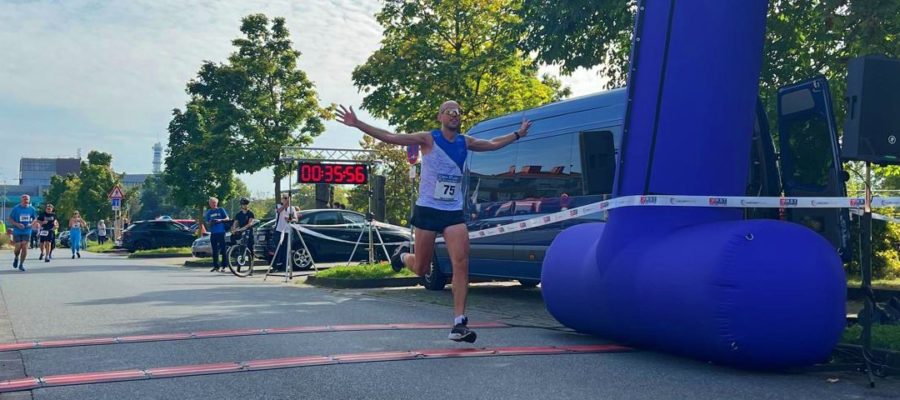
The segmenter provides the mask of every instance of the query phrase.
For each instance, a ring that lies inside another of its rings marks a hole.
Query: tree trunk
[[[275,188],[275,198],[276,204],[279,204],[280,200],[281,188],[281,179],[276,174],[274,178]]]

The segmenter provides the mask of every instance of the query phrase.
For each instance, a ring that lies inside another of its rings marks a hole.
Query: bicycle
[[[239,229],[232,233],[232,237],[236,234],[240,234],[240,238],[235,241],[236,244],[229,246],[226,253],[228,269],[236,276],[243,277],[252,276],[253,272],[254,258],[254,252],[250,243],[252,232],[247,230]]]

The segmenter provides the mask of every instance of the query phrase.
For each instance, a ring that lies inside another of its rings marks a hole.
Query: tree
[[[80,182],[76,197],[76,206],[86,221],[93,222],[103,219],[109,219],[112,215],[111,205],[108,196],[109,191],[120,183],[119,177],[111,168],[112,155],[97,151],[90,151],[87,157],[87,161],[82,161],[79,176]]]
[[[829,80],[833,99],[842,100],[846,89],[847,63],[849,59],[865,54],[878,53],[894,57],[900,56],[900,2],[892,0],[853,1],[841,0],[770,0],[769,4],[764,55],[760,79],[760,94],[765,106],[772,132],[776,134],[776,94],[779,87],[821,74]],[[598,66],[610,79],[607,87],[619,87],[625,84],[635,8],[635,0],[617,0],[601,2],[586,0],[552,1],[548,0],[525,0],[521,12],[526,38],[519,43],[523,50],[536,53],[541,62],[561,64],[563,72]],[[876,267],[900,275],[895,248],[900,239],[900,229],[885,228],[883,240],[876,240]],[[885,189],[900,189],[900,179],[890,179],[900,175],[899,167],[875,167],[875,177]],[[860,163],[847,163],[844,167],[854,172],[850,185],[859,187]],[[834,107],[837,125],[842,127],[846,111],[844,107]]]
[[[517,28],[520,21],[517,12],[518,1],[502,0],[464,0],[453,2],[430,0],[411,2],[400,0],[388,0],[376,18],[384,28],[384,38],[379,49],[354,70],[352,77],[355,85],[366,93],[362,106],[374,116],[385,119],[400,130],[408,132],[432,129],[436,123],[436,111],[443,100],[456,99],[466,111],[466,121],[476,122],[486,118],[551,102],[569,94],[569,89],[562,89],[559,81],[547,76],[538,78],[536,61],[515,48],[521,36]]]
[[[855,1],[839,0],[770,0],[768,9],[765,50],[760,80],[760,94],[766,104],[770,121],[774,121],[775,93],[779,87],[823,73],[832,83],[831,88],[834,99],[843,99],[848,60],[859,55],[880,53],[895,57],[900,56],[900,2],[892,0]],[[522,9],[523,28],[527,34],[519,44],[523,50],[536,53],[541,62],[561,64],[563,72],[598,66],[610,79],[607,87],[620,87],[625,83],[636,4],[634,0],[616,0],[600,2],[585,0],[556,1],[546,0],[525,0]],[[844,111],[842,107],[835,108],[838,125],[842,126]]]
[[[190,215],[190,211],[185,212],[184,210],[173,202],[171,196],[172,188],[166,183],[163,175],[150,175],[144,182],[140,189],[140,211],[134,214],[137,220],[153,219],[162,215],[169,215],[175,217],[182,217]]]
[[[234,131],[239,142],[252,151],[244,151],[239,164],[235,169],[238,173],[253,172],[275,165],[275,197],[280,193],[280,181],[287,173],[287,167],[280,162],[281,147],[290,145],[298,146],[311,144],[312,138],[324,132],[323,115],[328,116],[328,110],[320,108],[314,86],[305,73],[296,65],[301,52],[294,49],[284,18],[275,18],[270,22],[264,14],[255,14],[243,18],[241,28],[244,37],[233,40],[233,44],[237,49],[229,58],[229,74],[231,81],[239,83],[239,88],[231,103],[242,112]]]
[[[521,36],[517,11],[520,2],[508,0],[464,0],[453,2],[434,0],[415,1],[388,0],[376,17],[385,30],[381,47],[353,72],[354,84],[366,94],[361,105],[372,115],[386,119],[400,131],[409,132],[435,129],[437,110],[440,104],[449,99],[457,100],[465,110],[465,121],[473,122],[514,111],[537,106],[565,97],[571,92],[550,76],[538,77],[538,66],[533,59],[515,48]],[[407,220],[412,190],[408,177],[408,166],[403,149],[373,141],[367,137],[361,144],[363,148],[375,150],[378,158],[385,161],[387,217],[390,222],[403,223]],[[368,201],[364,187],[351,190],[349,203],[352,208],[366,210]]]
[[[404,150],[396,146],[377,141],[371,137],[365,135],[359,145],[364,149],[375,151],[373,158],[384,161],[382,173],[385,177],[386,215],[386,222],[402,226],[407,226],[412,203],[412,196],[415,192],[415,187],[410,181],[408,175],[409,167]],[[367,212],[369,203],[369,186],[361,186],[350,189],[348,199],[349,203],[348,208],[362,212]]]
[[[523,51],[536,54],[539,60],[548,64],[558,64],[563,73],[570,73],[580,68],[588,68],[599,67],[599,72],[610,79],[610,88],[624,85],[626,78],[636,4],[636,0],[609,0],[603,1],[581,0],[525,0],[519,12],[523,22],[522,26],[525,34],[518,44]]]
[[[45,196],[45,203],[53,204],[56,212],[60,221],[60,227],[64,230],[68,228],[67,223],[75,210],[77,210],[77,195],[81,186],[81,182],[77,175],[73,174],[57,175],[52,177],[50,186]]]
[[[209,196],[215,196],[223,200],[232,197],[235,187],[234,173],[225,162],[219,162],[220,139],[212,134],[207,127],[210,123],[211,113],[197,102],[191,101],[184,112],[178,109],[173,110],[173,118],[169,125],[169,142],[165,164],[164,182],[171,187],[171,198],[181,207],[197,207],[197,217],[206,206]]]

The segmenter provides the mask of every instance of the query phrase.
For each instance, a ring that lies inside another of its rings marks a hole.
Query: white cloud
[[[240,18],[254,12],[286,18],[296,48],[302,52],[300,64],[315,84],[323,103],[359,104],[363,98],[350,81],[352,70],[378,48],[382,30],[373,17],[382,4],[375,0],[306,0],[230,1],[134,0],[102,1],[76,0],[0,1],[0,101],[0,139],[18,136],[27,150],[0,157],[0,175],[8,180],[17,176],[19,156],[48,157],[75,154],[76,149],[96,149],[113,153],[115,169],[136,173],[150,172],[152,157],[151,145],[159,138],[164,142],[171,109],[184,106],[184,84],[195,75],[203,60],[224,61],[232,50],[230,41],[239,36]],[[317,139],[314,145],[326,147],[356,147],[361,134],[334,122],[327,122],[328,133]],[[595,73],[579,72],[564,80],[579,94],[600,89]],[[253,191],[271,191],[270,175],[261,173],[245,178]]]

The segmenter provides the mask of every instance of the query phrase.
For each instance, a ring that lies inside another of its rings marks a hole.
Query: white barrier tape
[[[307,235],[326,240],[343,243],[354,245],[358,243],[354,241],[349,241],[329,236],[306,228],[305,226],[297,224],[289,224],[293,229],[299,233],[307,234]],[[382,245],[388,246],[399,245],[406,242],[386,242],[384,243],[375,243],[378,245]],[[337,225],[313,225],[320,227],[326,226],[331,227],[337,227]],[[368,243],[368,241],[363,243]]]
[[[760,197],[738,196],[721,196],[636,195],[620,197],[544,215],[530,219],[468,233],[470,239],[476,239],[525,230],[581,217],[587,215],[619,208],[636,206],[647,207],[700,207],[723,208],[843,208],[858,209],[865,206],[865,198],[825,197]],[[900,197],[872,198],[871,208],[900,207]],[[442,237],[435,240],[440,243],[445,241]]]

